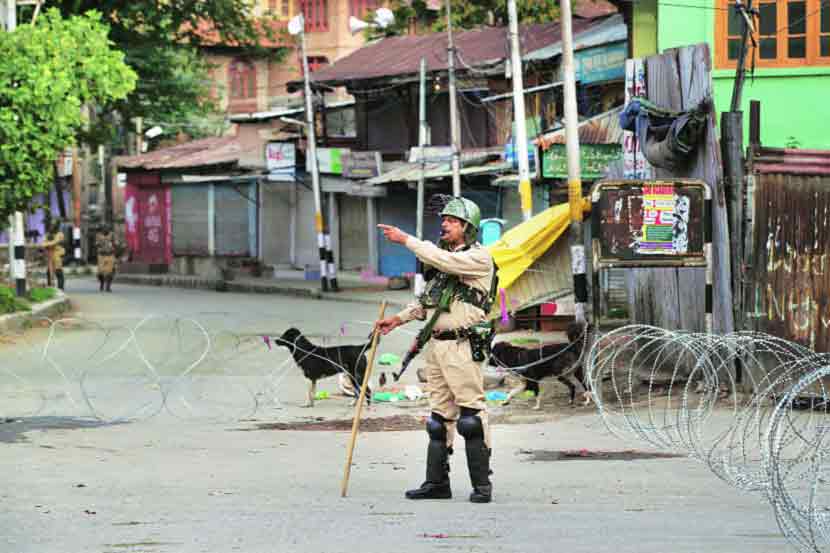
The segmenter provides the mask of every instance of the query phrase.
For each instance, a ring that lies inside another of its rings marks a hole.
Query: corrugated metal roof
[[[304,106],[287,106],[285,107],[279,107],[266,111],[231,115],[229,119],[233,122],[240,122],[265,120],[302,113],[306,110]],[[341,108],[348,107],[355,105],[355,99],[350,99],[337,102],[329,103],[325,105],[325,110],[333,110]]]
[[[405,162],[378,176],[364,181],[365,185],[372,185],[387,184],[393,182],[414,182],[419,180],[421,172],[421,163],[411,163]],[[496,174],[511,170],[513,164],[509,162],[498,161],[489,163],[464,167],[460,168],[460,175]],[[426,162],[424,169],[424,179],[444,178],[452,176],[451,163],[434,163]]]
[[[753,167],[756,172],[763,174],[787,174],[810,175],[830,175],[830,151],[826,150],[793,149],[785,148],[767,148],[761,147],[753,157]]]
[[[433,33],[426,35],[389,37],[365,46],[331,65],[316,71],[311,75],[313,82],[333,86],[341,85],[347,82],[395,76],[415,75],[419,72],[421,58],[426,58],[428,71],[447,70],[447,33]],[[509,57],[506,28],[487,27],[482,29],[456,32],[454,38],[461,69],[467,66],[479,67],[498,64]],[[558,21],[544,24],[525,25],[520,27],[520,35],[523,51],[529,53],[525,58],[560,42],[562,29]],[[624,32],[625,27],[620,16],[604,17],[589,19],[574,19],[573,30],[577,42],[584,31],[612,19],[618,20]],[[532,59],[544,59],[538,56]]]
[[[170,170],[211,166],[232,163],[248,167],[260,167],[264,165],[264,141],[259,139],[251,138],[244,140],[235,136],[226,136],[208,138],[189,142],[135,156],[120,156],[116,158],[116,164],[121,169]]]
[[[623,132],[619,122],[619,115],[623,109],[623,105],[580,122],[578,128],[579,144],[621,144]],[[534,142],[546,150],[553,144],[566,144],[564,127],[537,138]]]
[[[574,52],[596,46],[623,41],[627,39],[627,27],[624,22],[622,15],[618,14],[614,16],[591,20],[596,22],[581,31],[574,29]],[[550,59],[561,54],[562,50],[561,41],[557,41],[547,46],[534,51],[528,51],[522,58],[526,61],[534,61]]]

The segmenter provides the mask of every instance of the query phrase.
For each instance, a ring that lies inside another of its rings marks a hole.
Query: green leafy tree
[[[5,221],[14,211],[25,211],[32,206],[34,196],[48,191],[52,182],[56,158],[60,152],[75,141],[76,134],[84,124],[81,108],[84,104],[122,99],[135,87],[136,75],[124,62],[124,54],[113,48],[108,36],[108,29],[97,12],[64,19],[57,10],[50,10],[34,24],[22,24],[13,32],[0,32],[0,221]]]
[[[164,128],[173,132],[180,130],[197,137],[207,127],[191,126],[219,116],[218,107],[213,99],[210,67],[202,54],[203,47],[232,47],[237,54],[280,61],[287,49],[274,47],[283,33],[271,16],[253,18],[251,8],[254,0],[47,0],[45,4],[58,7],[64,16],[77,15],[93,10],[101,12],[111,28],[111,39],[126,55],[126,61],[139,76],[137,88],[123,100],[99,107],[100,116],[83,141],[92,144],[125,144],[123,127],[137,116],[152,122],[172,122]]]

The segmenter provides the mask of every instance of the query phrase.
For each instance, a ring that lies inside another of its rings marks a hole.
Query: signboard
[[[616,144],[586,144],[580,146],[580,170],[581,178],[587,180],[596,180],[604,177],[609,163],[619,159],[622,155],[621,146]],[[546,178],[553,178],[564,179],[568,178],[567,158],[566,145],[562,144],[554,144],[548,150],[543,151],[542,166],[542,176]]]
[[[423,149],[425,161],[429,163],[448,163],[452,161],[452,146],[425,146]],[[421,146],[410,148],[409,163],[415,163],[421,161]]]
[[[633,266],[686,265],[705,265],[704,244],[710,241],[710,194],[708,186],[701,181],[675,179],[671,180],[639,181],[606,181],[597,183],[591,191],[594,244],[594,251],[599,257],[599,266],[615,266],[621,261]]]
[[[505,144],[504,157],[504,161],[512,164],[514,169],[518,170],[518,156],[515,147],[515,143],[512,141]],[[536,156],[537,146],[533,142],[529,142],[527,147],[529,172],[533,178],[537,172]]]
[[[266,166],[269,173],[274,172],[282,171],[290,169],[292,173],[296,165],[296,159],[295,144],[292,142],[270,142],[266,144]]]
[[[342,175],[343,170],[342,159],[349,150],[341,148],[317,148],[316,152],[317,156],[319,172],[322,173]],[[306,154],[306,171],[311,173],[310,156]]]
[[[625,79],[626,75],[627,42],[620,42],[615,44],[609,44],[585,49],[574,52],[575,71],[576,79],[584,85],[593,83]]]
[[[364,179],[379,176],[382,172],[381,168],[382,166],[381,155],[379,151],[363,151],[359,152],[353,151],[347,151],[342,160],[342,173],[344,177],[358,179]]]
[[[639,143],[633,131],[623,131],[623,177],[629,179],[648,179],[653,178],[653,170],[640,149]],[[625,101],[627,105],[633,96],[646,96],[645,69],[642,59],[628,59],[625,65]]]

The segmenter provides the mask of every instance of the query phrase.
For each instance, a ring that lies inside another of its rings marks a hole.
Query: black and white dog
[[[285,331],[276,341],[277,345],[285,347],[289,349],[296,364],[302,370],[304,375],[310,382],[307,399],[303,407],[312,407],[316,394],[316,384],[319,379],[345,373],[350,377],[356,390],[359,390],[362,385],[367,366],[366,352],[369,344],[357,345],[348,345],[325,347],[318,346],[309,341],[297,328],[292,327]],[[367,387],[367,399],[370,403],[371,391]]]
[[[591,401],[590,393],[586,391],[583,368],[580,359],[589,329],[577,323],[570,323],[566,331],[569,343],[559,344],[549,344],[534,348],[526,348],[512,345],[506,342],[500,342],[493,345],[490,357],[489,364],[509,371],[505,378],[510,390],[503,404],[507,404],[517,395],[526,390],[532,390],[536,396],[535,410],[541,409],[542,393],[541,380],[554,377],[569,388],[571,405],[578,393],[586,405]]]

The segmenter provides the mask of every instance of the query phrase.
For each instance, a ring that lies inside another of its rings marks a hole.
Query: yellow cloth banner
[[[499,268],[499,288],[507,289],[540,257],[547,251],[569,226],[570,222],[569,203],[564,203],[552,207],[505,232],[499,240],[487,247]],[[583,210],[590,209],[590,203],[587,198],[583,198]]]

